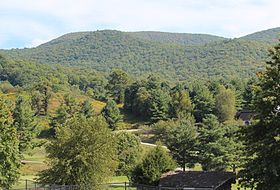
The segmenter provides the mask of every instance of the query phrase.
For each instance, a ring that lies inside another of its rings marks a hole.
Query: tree
[[[36,85],[32,94],[32,106],[35,111],[35,114],[37,115],[44,114],[42,115],[47,115],[48,111],[49,101],[51,97],[51,89],[50,85],[48,81],[44,81]]]
[[[164,143],[167,142],[168,136],[171,130],[180,125],[180,120],[169,120],[165,121],[161,120],[156,123],[152,125],[152,128],[154,136],[156,140],[164,142]]]
[[[160,146],[162,145],[157,145],[157,147],[156,147],[149,152],[140,164],[136,166],[132,173],[130,177],[130,180],[135,184],[136,184],[157,185],[163,173],[174,170],[176,166],[176,165],[172,158],[165,149]]]
[[[115,101],[110,99],[107,103],[105,107],[102,110],[102,114],[106,120],[110,128],[114,130],[117,129],[118,124],[122,121],[122,115],[121,115],[118,107]]]
[[[109,178],[114,172],[117,165],[116,156],[115,139],[103,118],[99,116],[97,117],[86,118],[83,116],[76,116],[67,121],[63,126],[58,128],[56,137],[47,148],[48,157],[50,160],[49,164],[51,167],[40,174],[39,181],[44,184],[71,185],[79,185],[82,190],[83,188],[90,189],[95,189]]]
[[[217,115],[219,119],[219,121],[223,122],[229,120],[233,120],[236,113],[235,100],[235,95],[234,91],[230,89],[226,89],[224,86],[220,86],[218,93],[215,98],[216,110]]]
[[[256,113],[257,124],[246,127],[244,132],[246,149],[247,160],[244,166],[244,170],[242,172],[243,179],[247,184],[249,186],[255,186],[257,190],[269,189],[274,190],[278,190],[280,186],[279,176],[280,172],[280,130],[280,57],[280,43],[277,44],[273,50],[270,51],[271,60],[267,61],[267,67],[265,73],[259,73],[259,81],[256,88],[254,102],[253,106]]]
[[[66,110],[66,112],[70,115],[68,116],[72,117],[76,114],[79,113],[80,109],[80,108],[77,102],[75,97],[73,95],[69,94],[65,94],[64,97],[64,102]]]
[[[188,92],[178,87],[174,88],[176,89],[173,89],[171,97],[172,97],[171,106],[171,113],[172,117],[181,119],[184,118],[188,117],[188,115],[192,113],[193,109],[193,106],[189,96]]]
[[[20,159],[19,144],[19,140],[18,140],[16,128],[12,126],[13,120],[11,116],[11,113],[8,107],[10,107],[9,106],[6,101],[3,97],[0,97],[0,164],[0,188],[7,189],[11,188],[11,187],[17,180],[19,176]]]
[[[197,162],[197,133],[196,129],[190,121],[184,121],[186,122],[182,122],[176,127],[171,130],[170,131],[167,137],[166,144],[171,153],[171,154],[176,161],[183,169],[184,172],[186,168],[186,166],[191,167]]]
[[[169,106],[171,99],[170,95],[165,91],[160,89],[156,89],[152,91],[149,102],[149,111],[150,119],[154,122],[156,122],[160,120],[164,120],[168,119],[169,115]]]
[[[36,130],[36,125],[34,115],[34,113],[31,108],[30,102],[23,97],[24,96],[19,96],[18,98],[17,96],[15,108],[13,111],[13,117],[14,121],[13,122],[13,126],[16,128],[19,140],[19,149],[21,153],[31,147],[31,143],[34,138]]]
[[[125,89],[127,86],[129,82],[129,78],[127,74],[127,73],[122,70],[118,69],[114,70],[113,70],[109,77],[108,85],[107,87],[109,91],[109,92],[112,96],[113,99],[118,103],[123,103],[124,101],[124,97]]]
[[[70,117],[70,116],[67,111],[67,107],[63,102],[58,108],[55,113],[55,114],[51,119],[50,126],[53,127],[49,130],[49,134],[47,135],[54,136],[55,136],[56,132],[56,129],[66,123],[66,122]]]
[[[245,109],[249,109],[249,110],[253,109],[253,105],[254,93],[254,88],[256,81],[256,80],[257,79],[253,78],[248,81],[243,93],[242,94],[243,101],[244,101],[242,106],[244,110]]]
[[[85,100],[82,104],[81,109],[81,113],[88,118],[88,117],[92,117],[94,115],[94,111],[90,100]]]
[[[201,163],[203,170],[223,171],[231,167],[235,173],[235,169],[241,164],[242,160],[242,153],[243,155],[242,148],[243,148],[242,143],[238,137],[239,129],[238,125],[224,125],[220,124],[217,117],[211,114],[206,116],[203,120],[203,125],[199,129],[199,137],[198,135],[199,143],[198,147],[199,151],[199,162]]]
[[[140,160],[142,151],[141,146],[141,142],[139,138],[135,135],[131,133],[125,132],[118,132],[117,134],[116,132],[117,148],[117,152],[119,163],[117,171],[118,176],[119,175],[124,175],[128,176],[138,163]]]
[[[191,94],[194,105],[194,117],[195,117],[197,122],[202,122],[202,120],[207,114],[211,114],[214,110],[215,104],[215,100],[212,93],[209,90],[205,85],[199,84],[197,86],[196,84]]]

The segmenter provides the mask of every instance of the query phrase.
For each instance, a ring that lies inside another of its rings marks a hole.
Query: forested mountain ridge
[[[208,43],[225,40],[227,38],[225,38],[218,36],[211,35],[205,34],[201,34],[181,33],[173,33],[165,32],[147,31],[143,31],[139,32],[128,32],[134,37],[138,37],[136,38],[157,42],[166,43],[170,43],[186,45],[202,45]]]
[[[265,30],[251,34],[247,35],[243,37],[240,38],[244,39],[258,41],[262,42],[271,43],[275,45],[280,37],[280,27],[276,27],[278,28],[274,28],[266,30]]]
[[[167,79],[178,80],[193,80],[212,77],[223,77],[227,78],[236,77],[248,77],[253,76],[255,72],[260,71],[264,66],[264,61],[267,57],[271,44],[255,40],[239,39],[224,39],[219,37],[203,35],[189,35],[192,37],[181,42],[181,39],[188,34],[182,34],[162,33],[142,32],[130,33],[111,30],[101,30],[103,31],[70,33],[34,48],[3,50],[0,51],[5,57],[16,59],[20,59],[47,64],[58,64],[86,68],[92,68],[99,71],[109,72],[114,68],[119,68],[124,70],[130,74],[136,76],[146,75],[150,73],[156,73],[161,75]],[[194,39],[193,43],[183,44]]]

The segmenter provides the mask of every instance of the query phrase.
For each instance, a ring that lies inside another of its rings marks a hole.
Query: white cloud
[[[0,13],[0,24],[6,29],[0,31],[0,47],[5,46],[5,41],[9,41],[13,38],[25,39],[26,43],[19,45],[19,46],[36,44],[68,32],[101,29],[115,29],[127,31],[146,30],[156,30],[178,32],[205,33],[220,35],[228,37],[238,37],[250,33],[268,28],[280,26],[280,13],[278,10],[280,6],[280,1],[276,0],[193,0],[92,0],[46,0],[42,1],[34,0],[10,0],[1,2]],[[3,40],[3,36],[8,39]]]

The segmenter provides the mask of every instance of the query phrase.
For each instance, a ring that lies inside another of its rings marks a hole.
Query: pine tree
[[[18,140],[16,128],[12,126],[13,121],[11,112],[10,111],[6,102],[3,97],[0,97],[0,187],[4,189],[9,189],[17,180],[19,176],[20,159],[19,144],[19,140]]]
[[[239,127],[236,125],[224,125],[220,124],[217,117],[209,113],[203,120],[203,125],[198,129],[199,135],[198,137],[199,141],[199,147],[198,145],[199,153],[199,160],[204,170],[222,171],[230,168],[234,171],[241,163],[243,158],[242,155],[243,154],[242,150],[243,146],[242,143],[238,137]]]
[[[19,144],[19,149],[21,153],[31,147],[32,140],[34,139],[35,135],[36,125],[34,117],[34,113],[31,108],[31,106],[28,100],[26,100],[23,96],[19,96],[16,100],[16,103],[15,108],[13,111],[13,120],[14,118],[13,126],[16,128],[20,143]]]
[[[110,74],[107,88],[112,96],[113,99],[118,103],[123,103],[124,101],[125,89],[127,86],[129,82],[129,77],[126,72],[122,71],[124,70],[116,69]]]
[[[194,115],[196,119],[196,121],[201,122],[202,122],[203,118],[205,118],[206,115],[209,114],[213,113],[215,105],[215,100],[213,95],[207,87],[207,86],[201,84],[197,84],[194,88],[192,92],[191,91],[191,95],[194,105]]]
[[[122,114],[121,116],[120,111],[115,101],[110,99],[107,103],[105,107],[102,110],[102,114],[106,120],[108,124],[111,129],[116,130],[118,125],[122,120]]]
[[[152,91],[149,104],[149,111],[150,119],[154,122],[156,122],[160,120],[164,120],[168,119],[169,115],[169,106],[171,99],[170,95],[165,91],[160,89],[154,89],[156,90]]]
[[[233,120],[236,113],[236,105],[235,93],[234,91],[230,89],[226,89],[224,86],[220,86],[218,93],[215,98],[216,106],[216,112],[219,119],[219,121],[224,122],[224,121]]]
[[[176,87],[172,92],[171,110],[171,113],[172,117],[182,119],[188,117],[188,115],[192,113],[193,109],[193,106],[189,96],[188,92],[184,90],[179,87]]]
[[[186,167],[192,167],[197,161],[197,133],[196,129],[193,125],[193,123],[189,121],[184,121],[186,122],[182,122],[177,126],[169,131],[166,142],[167,146],[171,153],[171,154],[178,164],[179,165],[183,168],[183,171],[185,171]]]
[[[256,186],[256,190],[261,190],[265,189],[276,190],[280,189],[280,182],[279,178],[280,174],[280,112],[280,43],[270,52],[271,60],[267,62],[267,69],[263,74],[259,74],[259,83],[255,92],[254,104],[253,106],[257,114],[257,124],[250,126],[249,125],[245,131],[246,149],[248,159],[244,167],[245,167],[242,173],[244,181],[251,186]]]
[[[93,116],[94,115],[94,111],[90,100],[86,100],[82,103],[81,110],[81,114],[82,114],[88,118]]]

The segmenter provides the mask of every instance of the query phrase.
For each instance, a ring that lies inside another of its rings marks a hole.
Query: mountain
[[[280,38],[280,27],[276,27],[278,28],[274,28],[266,30],[265,30],[251,34],[247,35],[243,37],[242,38],[242,39],[258,41],[263,42],[275,44],[277,43],[279,38]]]
[[[221,37],[212,35],[204,34],[200,34],[180,33],[173,33],[163,32],[147,31],[143,31],[141,32],[130,32],[131,35],[140,39],[149,40],[149,41],[165,43],[170,43],[186,45],[202,45],[207,43],[225,40],[226,38]]]
[[[239,77],[245,78],[256,75],[254,74],[264,68],[264,63],[268,54],[267,49],[271,47],[271,44],[258,40],[249,39],[246,37],[239,39],[225,39],[218,37],[208,35],[178,34],[154,32],[123,32],[112,30],[101,30],[103,31],[70,33],[34,48],[3,50],[0,53],[9,58],[14,59],[29,60],[37,63],[48,64],[59,64],[74,67],[93,69],[105,72],[109,72],[115,68],[120,68],[126,71],[133,76],[139,76],[151,73],[160,75],[167,79],[173,80],[206,80],[212,77],[222,77],[226,78]]]

